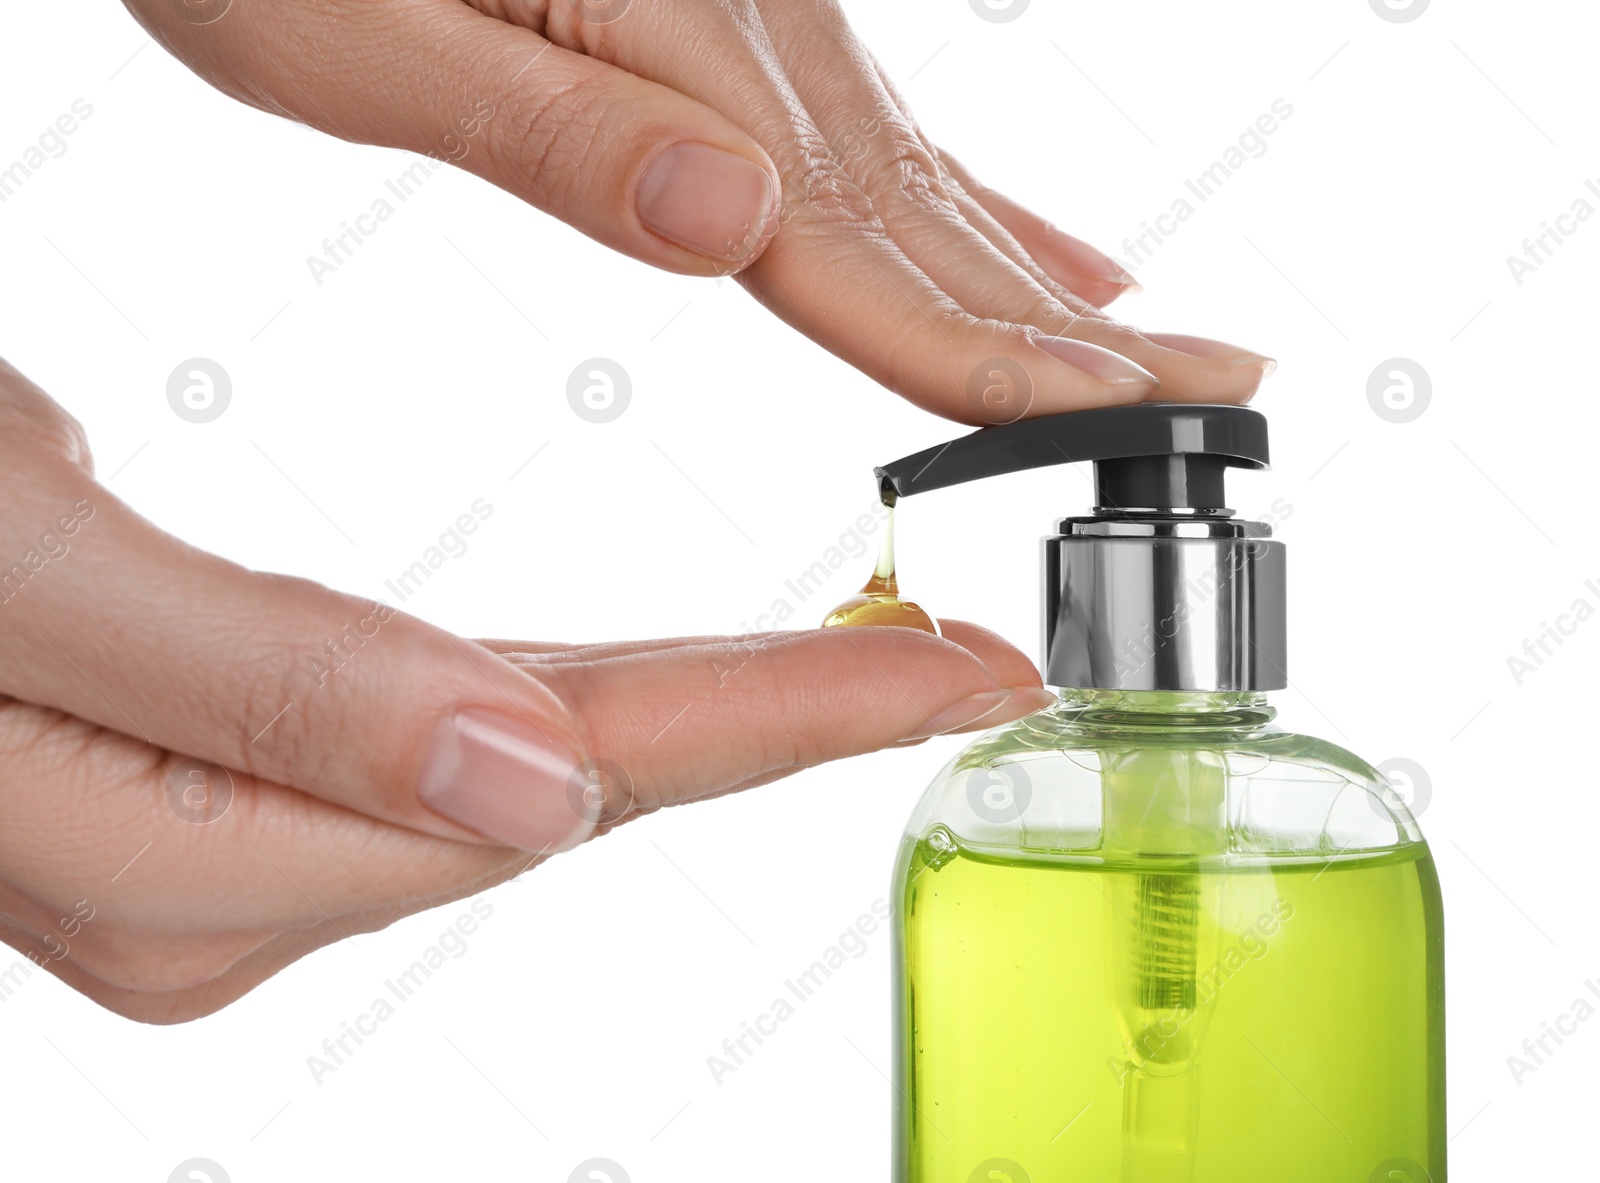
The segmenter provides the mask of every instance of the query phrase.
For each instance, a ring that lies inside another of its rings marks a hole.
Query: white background
[[[1519,687],[1506,659],[1581,596],[1595,604],[1593,314],[1600,218],[1586,224],[1519,286],[1505,262],[1598,179],[1591,17],[1581,5],[1437,4],[1409,24],[1384,21],[1365,2],[1087,5],[1041,0],[1010,24],[981,21],[964,0],[876,0],[849,8],[931,134],[992,183],[1115,254],[1280,97],[1294,115],[1137,273],[1147,290],[1116,309],[1142,327],[1210,335],[1276,355],[1282,366],[1256,403],[1273,422],[1274,472],[1235,477],[1235,505],[1254,514],[1285,498],[1291,561],[1291,677],[1282,719],[1379,761],[1406,756],[1428,770],[1432,794],[1421,813],[1447,894],[1451,1154],[1459,1181],[1576,1176],[1590,1155],[1600,1021],[1591,1021],[1518,1085],[1506,1061],[1598,979],[1593,742],[1600,623],[1588,622]],[[208,90],[111,3],[4,6],[0,162],[13,160],[80,97],[95,109],[68,146],[0,208],[0,350],[83,420],[110,488],[183,538],[258,568],[297,573],[372,597],[478,497],[495,515],[406,608],[459,633],[577,640],[744,630],[872,504],[871,466],[954,435],[767,316],[733,284],[664,276],[612,254],[468,175],[442,170],[320,289],[304,261],[410,163],[402,154],[352,147],[244,108]],[[737,1072],[715,1085],[705,1061],[882,895],[904,817],[956,740],[825,767],[750,793],[647,819],[499,889],[471,945],[320,1087],[305,1060],[431,943],[466,903],[321,951],[218,1015],[177,1029],[139,1026],[105,1013],[40,973],[0,1006],[5,1177],[161,1182],[182,1158],[215,1158],[236,1181],[479,1178],[563,1181],[580,1159],[608,1156],[635,1180],[883,1178],[889,1155],[889,939],[883,930]],[[903,513],[901,557],[908,590],[938,614],[981,620],[1035,651],[1037,537],[1087,499],[1082,475],[1057,469],[930,496]],[[168,373],[194,355],[218,360],[234,379],[232,406],[213,424],[184,423],[166,405]],[[591,356],[614,358],[633,377],[633,405],[614,423],[582,422],[564,398],[568,372]],[[1389,423],[1368,405],[1368,374],[1398,355],[1431,375],[1432,404],[1412,423]],[[797,609],[807,625],[865,578],[863,559]]]

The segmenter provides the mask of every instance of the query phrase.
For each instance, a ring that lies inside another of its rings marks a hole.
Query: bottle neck
[[[1116,731],[1179,733],[1258,730],[1269,724],[1277,716],[1265,693],[1257,691],[1129,691],[1094,689],[1058,689],[1058,703],[1047,710],[1062,721],[1076,726]]]

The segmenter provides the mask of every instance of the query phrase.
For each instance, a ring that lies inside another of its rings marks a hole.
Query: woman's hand
[[[942,731],[997,724],[1047,703],[1032,665],[1007,643],[975,626],[949,623],[945,639],[906,629],[854,629],[575,646],[465,641],[387,608],[301,580],[251,572],[167,536],[97,484],[80,427],[19,373],[0,364],[0,938],[92,999],[128,1017],[170,1023],[213,1012],[314,948],[490,886],[633,816],[767,782],[805,767]]]
[[[209,81],[232,96],[348,139],[402,148],[452,160],[619,251],[668,270],[702,275],[732,273],[768,308],[839,356],[925,408],[969,424],[1148,398],[1244,402],[1272,367],[1270,359],[1229,345],[1185,335],[1140,333],[1099,311],[1133,283],[1115,261],[981,184],[927,138],[831,0],[234,0],[124,0],[153,35]]]

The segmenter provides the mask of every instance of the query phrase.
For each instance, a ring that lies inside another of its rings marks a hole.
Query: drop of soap
[[[854,626],[895,626],[913,628],[940,636],[938,622],[915,602],[900,598],[895,570],[894,539],[894,503],[886,500],[888,512],[877,565],[871,577],[861,591],[835,607],[823,620],[822,627]]]
[[[939,635],[937,622],[915,602],[900,599],[892,579],[886,582],[875,575],[860,593],[847,599],[832,610],[823,622],[823,627],[881,625],[908,627]]]

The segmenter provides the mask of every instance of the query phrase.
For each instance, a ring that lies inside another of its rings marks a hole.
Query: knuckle
[[[579,177],[592,153],[606,147],[601,84],[597,70],[558,83],[531,88],[506,102],[506,134],[497,142],[502,159],[495,163],[508,175],[529,177],[535,189],[548,200],[559,202]]]
[[[956,213],[955,203],[935,161],[931,158],[921,144],[902,141],[894,146],[885,166],[888,176],[892,177],[895,194],[924,212],[948,216]]]
[[[877,229],[880,223],[866,194],[852,178],[818,132],[811,130],[801,132],[799,161],[785,178],[786,205],[800,209],[812,220],[828,224]]]
[[[0,363],[0,448],[8,457],[7,468],[16,468],[31,459],[64,463],[85,473],[92,472],[92,457],[86,433],[75,418],[14,371]]]
[[[221,727],[231,727],[241,772],[270,781],[290,783],[294,788],[309,789],[322,784],[331,756],[317,739],[327,726],[315,727],[314,719],[325,719],[329,710],[337,710],[337,701],[319,706],[318,712],[295,708],[296,701],[305,699],[311,686],[317,686],[315,658],[321,638],[308,636],[304,651],[287,651],[283,646],[268,641],[256,646],[241,644],[234,652],[231,672],[240,688],[236,718],[215,720]],[[234,703],[213,701],[196,704],[206,718],[233,707]],[[274,581],[288,577],[267,576]]]
[[[1018,293],[1019,301],[1013,318],[1024,326],[1032,326],[1055,335],[1072,335],[1071,328],[1084,318],[1077,312],[1067,307],[1045,286],[1041,284],[1025,269],[1019,269],[1018,286],[1024,289]]]

